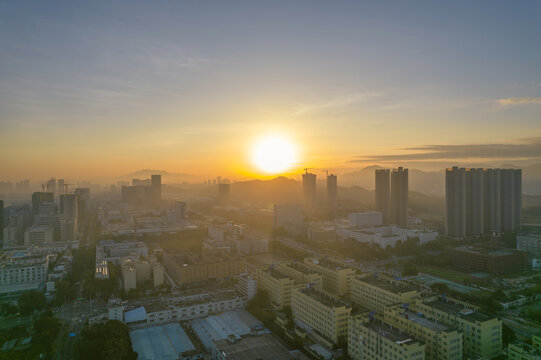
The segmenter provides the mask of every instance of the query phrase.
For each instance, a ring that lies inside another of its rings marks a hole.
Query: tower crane
[[[306,174],[308,174],[308,170],[313,168],[304,168]]]

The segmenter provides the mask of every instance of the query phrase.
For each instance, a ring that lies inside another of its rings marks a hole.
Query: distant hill
[[[412,168],[409,168],[409,189],[412,191],[439,197],[444,197],[445,170],[433,171],[424,171]],[[375,170],[383,167],[376,165],[367,167],[351,172],[339,175],[338,181],[340,185],[349,186],[355,185],[370,190],[375,189]],[[522,167],[523,171],[523,193],[528,194],[541,194],[541,164],[535,164]],[[497,167],[504,168],[522,168],[512,164],[504,164]]]
[[[128,174],[117,177],[117,180],[129,181],[134,178],[145,179],[149,178],[153,175],[162,175],[162,183],[173,182],[192,181],[196,178],[194,175],[185,173],[170,173],[164,170],[148,169],[141,169]]]

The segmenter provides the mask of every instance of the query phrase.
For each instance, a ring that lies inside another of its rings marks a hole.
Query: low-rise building
[[[508,360],[541,360],[541,334],[532,334],[532,341],[531,345],[521,342],[516,341],[509,344],[508,349]]]
[[[310,267],[302,263],[300,263],[296,262],[284,263],[278,264],[279,271],[286,275],[292,279],[296,282],[311,286],[318,289],[323,289],[323,276],[310,268]]]
[[[323,279],[323,290],[338,296],[343,296],[349,294],[350,285],[351,281],[355,274],[355,270],[347,267],[345,267],[340,264],[325,258],[321,259],[309,258],[305,258],[304,264],[312,270],[322,275]]]
[[[165,252],[163,254],[163,263],[168,275],[172,277],[174,281],[180,284],[213,279],[232,277],[241,273],[243,269],[243,265],[241,261],[222,251],[206,251],[203,249],[201,255],[192,253],[188,254],[171,256]]]
[[[329,346],[339,343],[339,338],[343,337],[347,340],[348,328],[348,318],[352,310],[351,306],[324,292],[310,287],[309,287],[294,290],[291,297],[291,307],[293,315],[296,321],[300,321],[308,326],[314,331],[310,334],[315,337],[317,341]]]
[[[411,310],[408,304],[397,304],[385,307],[384,320],[425,343],[425,355],[427,360],[460,360],[463,358],[462,337],[462,333],[456,329],[438,321],[428,319],[420,313]]]
[[[154,263],[152,268],[153,282],[155,288],[164,284],[164,269],[161,263]]]
[[[348,354],[351,359],[356,360],[421,360],[425,359],[425,344],[416,338],[399,329],[386,322],[371,315],[368,320],[361,317],[351,317],[349,322],[348,341]]]
[[[527,252],[517,250],[507,249],[491,250],[472,247],[468,246],[454,248],[449,251],[449,256],[456,267],[469,271],[481,272],[485,272],[496,275],[499,275],[523,270],[529,267]]]
[[[47,279],[49,263],[49,255],[34,254],[32,251],[15,251],[0,254],[0,288],[1,292],[6,292],[17,291],[24,288],[19,286],[27,284],[34,284],[38,287],[43,286]]]
[[[237,276],[237,282],[235,286],[236,290],[241,294],[246,297],[250,300],[256,295],[257,291],[257,280],[253,278],[250,274],[246,273],[242,273]]]
[[[124,291],[128,292],[128,291],[132,289],[136,289],[137,283],[136,269],[135,264],[128,259],[126,259],[122,264],[121,266],[123,286]]]
[[[358,228],[369,225],[369,226],[382,225],[382,212],[359,212],[357,213],[352,213],[348,214],[349,226],[353,228]]]
[[[55,241],[55,230],[53,226],[47,225],[33,225],[25,231],[24,236],[24,242],[25,246],[50,244]]]
[[[264,290],[268,295],[269,299],[277,309],[282,309],[291,305],[291,298],[292,292],[295,288],[299,288],[303,284],[298,284],[292,279],[272,266],[267,269],[259,269],[257,277],[257,283],[258,289]]]
[[[501,354],[502,348],[502,321],[496,317],[479,312],[475,306],[458,300],[441,296],[434,296],[417,301],[412,305],[414,310],[422,314],[423,317],[442,323],[457,329],[463,334],[463,344],[464,354],[466,357],[475,358],[479,357],[489,359],[495,358]]]
[[[373,276],[356,276],[351,283],[351,292],[350,296],[352,301],[379,314],[383,314],[385,306],[400,303],[408,303],[421,296],[421,294],[415,286],[401,280],[393,280],[381,277]]]

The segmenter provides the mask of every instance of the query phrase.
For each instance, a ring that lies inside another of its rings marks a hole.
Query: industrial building
[[[147,328],[138,329],[130,331],[130,337],[132,342],[133,350],[138,353],[137,360],[189,360],[202,359],[203,355],[198,351],[179,323],[171,323],[166,325]]]
[[[348,329],[348,319],[352,309],[351,306],[324,292],[308,286],[304,288],[294,290],[291,297],[291,309],[296,322],[301,322],[312,330],[309,334],[325,345],[331,347],[338,343],[340,337],[347,337]]]
[[[475,358],[484,358],[491,359],[501,354],[502,346],[502,321],[496,317],[490,316],[479,311],[473,305],[450,298],[442,296],[435,296],[416,302],[413,306],[414,310],[420,313],[426,318],[449,326],[455,328],[463,334],[463,352],[466,357]]]
[[[343,296],[348,294],[349,292],[351,280],[355,274],[355,270],[341,265],[333,261],[326,259],[304,258],[304,264],[310,269],[322,275],[323,279],[323,290],[338,296]]]
[[[384,310],[385,306],[398,303],[408,303],[421,296],[418,288],[404,281],[398,280],[393,280],[381,277],[373,276],[356,276],[351,282],[351,292],[350,297],[353,302],[380,314],[384,314]]]
[[[425,360],[425,344],[419,340],[400,329],[386,322],[371,315],[368,320],[362,317],[353,317],[350,319],[348,336],[348,354],[351,359],[356,360]]]

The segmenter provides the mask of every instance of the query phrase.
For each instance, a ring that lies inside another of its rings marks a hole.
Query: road
[[[57,340],[57,348],[53,359],[58,360],[68,360],[77,359],[77,343],[87,318],[92,314],[93,306],[88,300],[76,301],[64,305],[63,308],[55,312],[55,316],[59,318],[63,325],[62,329],[59,334]],[[87,237],[80,240],[80,246],[88,247],[93,245],[96,238],[96,225],[95,208],[85,223],[85,228],[88,232]],[[84,282],[81,282],[77,289],[76,299],[82,298]],[[69,335],[74,333],[74,337]],[[86,233],[86,230],[81,233]]]

